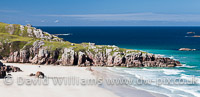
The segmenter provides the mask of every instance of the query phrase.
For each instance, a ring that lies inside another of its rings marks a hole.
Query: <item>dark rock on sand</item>
[[[0,67],[4,65],[0,60]]]
[[[0,54],[0,60],[3,59],[3,58]]]
[[[32,73],[28,76],[34,76],[36,75]]]
[[[0,78],[4,78],[6,75],[6,71],[0,71]]]
[[[45,76],[43,72],[39,71],[34,75],[39,78],[44,78]]]
[[[19,67],[9,66],[4,65],[0,60],[0,71],[3,71],[8,73],[11,72],[22,72],[22,71]]]

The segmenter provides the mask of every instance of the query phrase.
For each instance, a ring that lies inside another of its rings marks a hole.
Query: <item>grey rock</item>
[[[29,61],[30,54],[29,51],[25,50],[20,50],[20,62],[23,63],[28,63]]]
[[[9,24],[11,25],[6,26],[6,28],[8,32],[8,33],[13,34],[14,34],[15,29],[13,24]]]
[[[72,66],[74,63],[74,57],[75,51],[71,48],[65,48],[63,53],[62,56],[61,61],[62,59],[62,65],[68,66]]]

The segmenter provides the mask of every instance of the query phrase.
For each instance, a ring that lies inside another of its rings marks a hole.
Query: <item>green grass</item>
[[[43,46],[48,47],[49,50],[55,50],[59,48],[61,49],[65,47],[67,47],[72,43],[68,42],[59,42],[51,41],[53,42],[48,41],[44,41],[45,43],[45,45]]]
[[[10,52],[18,51],[23,48],[23,47],[27,45],[31,45],[31,43],[34,43],[32,42],[36,40],[34,38],[24,37],[16,35],[12,35],[8,33],[4,33],[0,32],[0,42],[4,45],[0,48],[4,48],[5,49],[1,52],[0,53],[2,56],[7,56],[11,53]]]
[[[35,40],[34,38],[26,37],[24,37],[16,35],[12,35],[8,33],[1,33],[0,31],[0,37],[1,35],[0,40],[1,41],[7,40],[8,42],[19,41],[28,41],[26,42],[30,41]]]
[[[6,33],[6,31],[5,27],[9,25],[9,24],[4,23],[0,22],[0,32],[2,32]]]
[[[45,43],[44,47],[46,47],[50,50],[53,50],[67,48],[74,48],[75,52],[81,51],[84,52],[87,50],[87,47],[82,46],[82,44],[77,44],[66,41],[64,42],[57,42],[53,41],[53,42],[48,41],[44,41]]]

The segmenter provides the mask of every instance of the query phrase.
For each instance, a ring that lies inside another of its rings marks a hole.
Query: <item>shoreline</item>
[[[147,91],[134,88],[135,87],[121,86],[113,86],[115,87],[109,86],[103,83],[102,85],[90,86],[69,86],[71,87],[65,86],[55,86],[49,85],[52,87],[51,88],[48,86],[33,86],[37,92],[39,92],[39,90],[44,92],[45,93],[37,94],[37,96],[41,96],[56,97],[52,95],[47,95],[46,92],[49,92],[50,89],[52,93],[53,93],[58,92],[58,91],[56,91],[54,92],[55,88],[59,89],[59,91],[59,93],[65,94],[66,93],[61,93],[66,89],[70,91],[74,90],[80,90],[78,91],[73,91],[76,93],[72,93],[68,92],[66,95],[69,93],[70,94],[74,96],[81,96],[76,94],[78,92],[82,92],[84,91],[83,95],[86,95],[80,97],[88,97],[90,94],[94,94],[91,96],[97,97],[102,97],[100,96],[109,97],[131,97],[135,96],[140,97],[166,97],[168,96],[164,95]],[[14,79],[16,79],[16,77],[20,77],[31,78],[28,76],[30,73],[34,73],[37,71],[41,71],[48,76],[53,77],[60,77],[67,76],[64,74],[69,73],[71,73],[71,76],[75,75],[73,76],[84,78],[98,78],[103,76],[104,78],[111,77],[115,78],[117,76],[110,72],[108,70],[106,67],[92,67],[92,69],[93,71],[86,70],[88,67],[67,66],[63,66],[43,65],[36,65],[28,63],[24,64],[25,63],[5,63],[7,62],[1,60],[5,65],[9,65],[16,66],[22,69],[23,72],[19,72],[15,73],[16,72],[11,73]],[[31,94],[30,90],[33,91],[29,85],[29,87],[25,86],[20,87],[16,85],[13,86],[13,85],[9,87],[2,84],[3,83],[2,81],[4,80],[0,80],[0,87],[0,91],[3,91],[4,94],[1,94],[9,97],[22,97],[19,95],[13,96],[12,94],[8,95],[6,95],[10,90],[14,90],[13,91],[17,88],[20,89],[19,92],[24,95]],[[3,85],[4,86],[9,88],[9,90],[5,89],[4,89]],[[57,71],[59,72],[51,72],[51,70]],[[99,94],[97,95],[95,96],[95,94]],[[35,93],[34,96],[36,96]],[[63,97],[61,96],[60,96],[58,97]],[[27,90],[25,89],[28,88]],[[94,92],[97,91],[99,92]]]
[[[112,86],[111,85],[107,85],[105,81],[104,84],[100,87],[106,89],[110,91],[111,91],[117,95],[121,97],[168,97],[170,96],[159,93],[151,92],[146,90],[138,89],[137,88],[125,85],[121,85],[117,86],[116,85]],[[108,78],[121,78],[120,75],[114,74],[114,72],[111,72],[111,71],[106,68],[108,67],[93,67],[92,70],[95,70],[93,71],[93,75],[94,75],[98,77],[101,77],[105,79]]]

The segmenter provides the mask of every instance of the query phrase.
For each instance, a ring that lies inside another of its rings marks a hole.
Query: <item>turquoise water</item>
[[[183,66],[174,68],[145,68],[135,69],[113,68],[109,68],[114,71],[119,71],[124,73],[122,74],[127,76],[125,77],[140,79],[140,77],[145,78],[151,80],[158,80],[158,78],[169,79],[174,80],[178,78],[185,80],[190,80],[194,77],[196,80],[197,78],[197,83],[193,84],[173,85],[169,84],[161,85],[154,85],[157,83],[153,83],[153,85],[144,85],[140,86],[136,85],[135,87],[133,84],[133,87],[146,90],[153,92],[164,94],[173,97],[200,97],[200,59],[200,54],[199,56],[200,51],[194,51],[190,52],[186,51],[170,50],[150,49],[144,49],[138,48],[141,50],[152,53],[156,54],[160,54],[164,56],[165,57],[169,57],[179,61],[183,64]],[[126,46],[125,47],[130,48],[134,48],[136,47]],[[122,47],[124,47],[125,46],[121,46]]]
[[[145,85],[131,85],[131,86],[149,91],[165,94],[174,97],[200,97],[200,84],[199,86],[200,80],[200,38],[184,37],[189,35],[186,33],[191,31],[196,32],[196,35],[200,35],[200,27],[36,27],[53,34],[71,34],[68,36],[58,36],[68,41],[76,43],[87,42],[93,42],[100,45],[116,45],[123,48],[132,49],[142,50],[151,53],[155,54],[159,54],[165,57],[169,57],[179,61],[184,65],[182,67],[170,68],[109,68],[113,71],[126,78],[142,79],[140,77],[147,79],[156,80],[159,78],[166,79],[166,78],[174,80],[178,78],[183,79],[185,82],[193,78],[198,79],[197,83],[193,84],[177,85],[168,84],[162,85],[156,85],[155,81],[153,84]],[[186,48],[197,49],[197,51],[178,51],[179,48]]]

